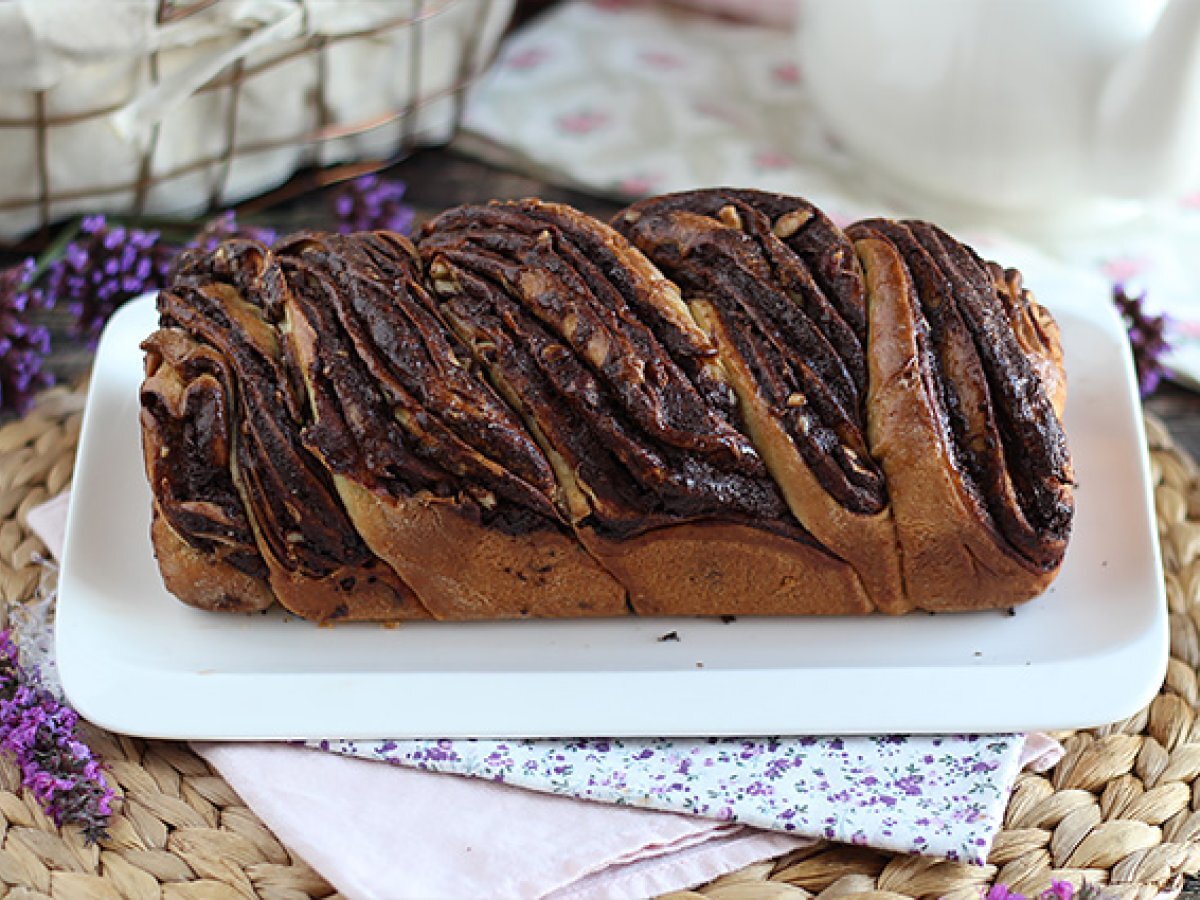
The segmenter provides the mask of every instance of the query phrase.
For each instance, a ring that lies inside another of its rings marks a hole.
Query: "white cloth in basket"
[[[454,87],[488,61],[515,0],[229,0],[159,23],[159,0],[12,0],[0,8],[0,160],[0,238],[15,238],[41,225],[44,211],[52,221],[80,213],[136,211],[160,215],[193,215],[212,202],[233,203],[283,183],[299,166],[392,156],[400,147],[443,142],[452,135],[458,108]],[[327,139],[315,144],[305,142],[316,131]]]

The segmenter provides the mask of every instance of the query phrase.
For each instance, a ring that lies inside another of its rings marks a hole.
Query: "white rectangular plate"
[[[319,627],[283,614],[235,615],[200,612],[175,601],[161,584],[148,535],[151,501],[141,462],[138,409],[142,356],[137,344],[157,325],[151,297],[132,302],[113,317],[99,348],[84,422],[61,577],[57,635],[60,676],[70,700],[87,718],[113,731],[168,738],[251,739],[406,737],[632,736],[982,732],[1090,727],[1130,715],[1155,694],[1166,668],[1168,628],[1139,405],[1126,346],[1102,285],[1051,274],[1033,284],[1058,317],[1066,344],[1070,397],[1066,421],[1079,481],[1077,525],[1062,573],[1047,594],[1014,611],[896,618],[646,619],[407,624],[396,628],[357,624]]]

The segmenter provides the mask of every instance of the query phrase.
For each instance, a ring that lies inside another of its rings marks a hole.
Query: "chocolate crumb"
[[[737,617],[733,615],[720,615],[720,621],[725,624],[729,624],[736,621]]]
[[[1015,607],[1008,607],[1006,611],[1006,615],[1010,617],[1015,617],[1016,613]]]
[[[679,642],[680,638],[677,631],[670,631],[657,638],[657,642]]]

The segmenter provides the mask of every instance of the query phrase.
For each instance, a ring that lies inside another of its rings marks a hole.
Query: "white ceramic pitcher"
[[[1109,218],[1134,204],[1196,188],[1200,182],[1200,0],[808,0],[802,7],[800,30],[801,63],[813,100],[830,129],[848,148],[910,197],[916,194],[947,207],[1030,223]]]

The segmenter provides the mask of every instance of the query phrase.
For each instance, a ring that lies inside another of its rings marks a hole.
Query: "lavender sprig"
[[[139,294],[161,288],[165,283],[171,261],[177,250],[161,242],[159,233],[109,224],[102,215],[83,218],[78,236],[66,246],[61,256],[50,263],[45,274],[45,292],[59,303],[65,303],[73,317],[75,333],[94,345],[106,321],[118,307]]]
[[[28,315],[31,310],[49,307],[49,300],[44,293],[31,287],[36,266],[32,259],[0,272],[0,411],[11,411],[21,415],[28,411],[37,392],[52,385],[54,379],[42,368],[51,345],[47,328],[29,321]]]
[[[1126,325],[1133,354],[1142,398],[1147,397],[1157,389],[1165,374],[1162,358],[1171,348],[1164,334],[1168,318],[1164,315],[1152,316],[1145,311],[1145,293],[1135,296],[1128,294],[1122,284],[1114,286],[1113,299]]]
[[[0,633],[0,748],[12,755],[21,771],[22,781],[58,826],[73,824],[80,826],[87,841],[94,842],[106,836],[106,825],[112,813],[111,802],[114,794],[102,777],[102,766],[77,733],[78,715],[74,710],[62,704],[19,664],[17,647],[6,630]]]
[[[1090,884],[1084,884],[1077,892],[1070,882],[1059,880],[1053,880],[1050,887],[1032,900],[1098,900],[1103,896],[1100,889]],[[1026,900],[1025,895],[1011,890],[1008,886],[1001,884],[996,884],[983,895],[984,900]]]
[[[278,235],[274,229],[239,223],[234,210],[227,210],[207,222],[188,244],[189,247],[195,247],[208,251],[214,250],[223,241],[235,238],[255,240],[267,245],[273,244]]]
[[[335,194],[333,200],[333,210],[337,223],[337,230],[341,233],[350,233],[359,231],[386,230],[407,234],[413,225],[415,214],[413,209],[402,202],[407,187],[401,181],[382,179],[378,175],[370,174],[351,181]]]
[[[137,295],[165,287],[181,248],[162,239],[160,232],[111,223],[103,216],[84,217],[76,233],[63,235],[61,244],[53,248],[39,270],[31,260],[0,276],[0,409],[26,411],[35,393],[53,382],[41,367],[49,348],[49,332],[26,321],[25,311],[35,305],[61,305],[72,316],[72,333],[93,346],[114,310]],[[349,183],[333,196],[333,211],[337,230],[343,233],[367,230],[389,230],[406,233],[412,228],[415,211],[403,203],[406,187],[403,182],[366,175]],[[186,245],[212,251],[224,240],[241,237],[273,244],[278,234],[272,229],[239,223],[233,211],[228,211],[207,222]]]

